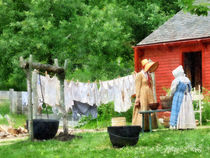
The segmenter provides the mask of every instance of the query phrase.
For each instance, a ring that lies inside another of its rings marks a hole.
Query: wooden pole
[[[62,108],[63,110],[64,108],[63,113],[63,128],[64,134],[68,134],[68,124],[67,113],[65,109],[64,98],[65,100],[64,95],[64,81],[65,75],[64,74],[59,76],[60,84],[60,105]]]
[[[38,76],[36,70],[32,72],[32,89],[33,95],[32,96],[33,100],[32,98],[33,102],[33,118],[36,119],[37,119],[38,107],[38,99],[37,84],[37,80]]]
[[[27,70],[27,82],[28,98],[28,122],[29,128],[28,126],[29,132],[29,133],[31,141],[33,141],[34,137],[33,136],[33,112],[32,97],[32,71],[31,73],[32,69],[31,65],[32,61],[32,55],[30,55],[29,60],[29,68]]]
[[[58,77],[60,81],[60,107],[58,107],[62,110],[63,114],[63,126],[64,134],[68,134],[68,126],[67,113],[65,109],[64,99],[64,87],[65,71],[67,67],[67,60],[65,60],[64,68],[58,66],[58,62],[57,59],[54,60],[55,64],[55,66],[45,64],[35,63],[32,62],[32,57],[30,54],[30,58],[28,62],[23,59],[23,57],[20,57],[20,66],[24,69],[26,69],[27,75],[27,85],[29,97],[28,96],[29,100],[28,102],[29,104],[28,112],[29,128],[29,133],[32,141],[33,139],[33,121],[32,123],[33,118],[33,114],[32,97],[32,90],[31,83],[32,85],[31,76],[32,76],[31,73],[32,69],[36,69],[38,70],[51,72],[58,75]]]
[[[63,128],[64,134],[68,134],[68,118],[67,118],[68,116],[66,111],[64,101],[65,100],[64,96],[65,98],[64,93],[64,84],[65,74],[65,70],[64,68],[64,73],[60,74],[58,74],[58,76],[60,83],[60,105],[63,112]],[[59,67],[58,66],[58,60],[56,59],[54,59],[54,62],[55,66]],[[67,60],[65,60],[65,62],[64,67],[67,68]]]
[[[45,71],[51,72],[55,73],[60,74],[64,73],[64,68],[56,66],[46,64],[42,64],[33,62],[31,62],[31,69],[35,69]],[[21,67],[25,69],[29,69],[29,62],[25,61],[24,60],[21,56],[20,59],[20,63]]]

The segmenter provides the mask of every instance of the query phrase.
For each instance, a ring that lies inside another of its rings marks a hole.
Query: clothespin
[[[117,77],[120,78],[120,75]]]
[[[45,76],[49,75],[48,74],[47,70],[46,72],[45,70]]]
[[[90,80],[88,80],[88,85],[90,82]]]

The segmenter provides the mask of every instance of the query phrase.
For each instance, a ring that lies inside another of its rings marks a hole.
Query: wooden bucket
[[[116,117],[112,118],[112,126],[126,126],[126,118],[124,117]]]
[[[165,128],[169,128],[170,124],[170,117],[164,117],[164,119],[163,123]]]

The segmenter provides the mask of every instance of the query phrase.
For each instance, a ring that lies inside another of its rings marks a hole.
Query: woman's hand
[[[137,99],[135,101],[135,106],[137,107],[141,107],[140,101],[141,100]]]

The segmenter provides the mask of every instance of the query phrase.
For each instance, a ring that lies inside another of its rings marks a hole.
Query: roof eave
[[[199,42],[210,42],[210,36],[206,37],[205,37],[194,39],[188,39],[182,40],[170,41],[166,42],[154,43],[147,44],[137,45],[132,48],[146,48],[153,47],[166,46],[170,46],[180,44],[196,43]]]

